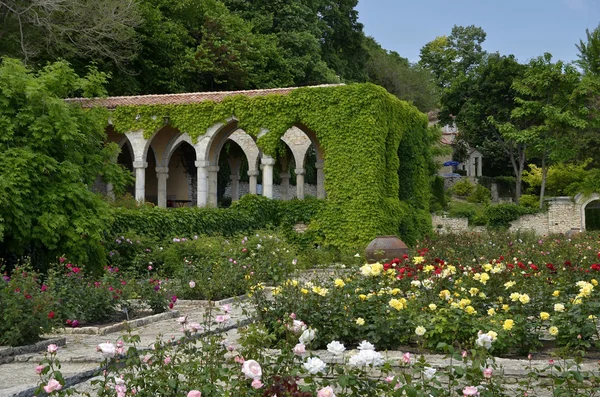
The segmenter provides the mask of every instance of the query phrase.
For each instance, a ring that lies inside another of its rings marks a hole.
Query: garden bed
[[[8,346],[0,346],[0,364],[3,364],[11,362],[14,360],[14,356],[25,354],[35,353],[45,351],[49,345],[53,344],[59,346],[64,346],[66,343],[66,337],[54,337],[52,338],[45,339],[33,344],[21,346],[12,347]]]

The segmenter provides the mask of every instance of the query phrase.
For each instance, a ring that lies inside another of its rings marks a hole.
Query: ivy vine
[[[112,122],[117,132],[143,130],[147,139],[167,122],[196,140],[212,126],[235,117],[239,127],[255,138],[265,129],[269,131],[257,139],[257,145],[265,153],[276,157],[282,135],[294,125],[311,130],[317,138],[324,152],[325,187],[328,199],[311,224],[311,228],[318,230],[325,236],[325,243],[340,247],[362,248],[377,235],[401,233],[401,237],[407,234],[407,224],[419,225],[417,234],[424,234],[430,192],[426,167],[429,148],[425,138],[427,134],[427,117],[413,106],[396,98],[380,87],[372,84],[355,84],[343,86],[299,88],[286,95],[272,95],[257,97],[237,96],[227,97],[221,102],[208,101],[194,104],[169,105],[119,106],[112,113]],[[406,236],[411,241],[415,236]]]

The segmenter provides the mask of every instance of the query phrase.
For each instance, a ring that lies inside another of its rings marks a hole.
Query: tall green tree
[[[130,174],[113,162],[119,148],[114,144],[107,145],[105,129],[107,114],[105,109],[83,109],[76,104],[66,102],[64,98],[80,95],[91,97],[105,94],[103,86],[106,76],[92,68],[85,77],[79,77],[64,61],[50,64],[36,73],[29,71],[21,61],[4,58],[0,66],[0,170],[0,256],[5,258],[9,255],[31,255],[36,265],[44,266],[59,255],[68,252],[72,259],[84,264],[100,264],[106,257],[102,247],[103,233],[111,219],[107,202],[90,189],[100,175],[120,191],[131,178]]]
[[[64,59],[81,60],[86,64],[98,58],[105,59],[115,65],[122,68],[139,49],[135,29],[141,22],[137,0],[27,0],[0,0],[0,54],[21,59],[32,65],[43,66],[48,61],[55,60],[60,57]]]
[[[574,67],[561,61],[553,62],[551,54],[547,53],[545,55],[531,60],[522,77],[516,80],[513,85],[518,95],[516,99],[517,107],[511,112],[511,121],[504,129],[512,134],[516,132],[520,135],[519,139],[528,142],[533,155],[541,159],[542,176],[540,198],[540,208],[542,208],[545,191],[548,169],[550,165],[574,158],[579,148],[578,139],[578,132],[582,130],[587,126],[587,122],[579,116],[585,110],[577,108],[577,104],[574,100],[574,94],[580,83],[581,76]],[[527,121],[526,128],[518,129],[514,122]]]
[[[396,52],[383,49],[374,39],[369,37],[366,41],[366,46],[368,51],[369,59],[366,65],[366,69],[369,81],[382,86],[389,92],[395,95],[400,99],[413,103],[420,110],[426,112],[434,109],[439,105],[440,91],[435,82],[435,78],[430,71],[418,65],[410,64],[407,59],[402,57]]]
[[[446,124],[456,123],[460,134],[459,138],[471,147],[476,148],[483,154],[485,161],[486,175],[494,176],[501,175],[512,170],[516,175],[525,165],[525,148],[520,144],[506,141],[495,125],[489,122],[488,117],[493,116],[495,121],[504,122],[509,121],[512,110],[516,107],[515,99],[517,94],[512,85],[515,79],[522,74],[524,67],[518,63],[514,56],[503,56],[499,54],[489,54],[479,66],[467,75],[462,75],[454,84],[443,91],[441,98],[440,121]],[[510,168],[505,168],[508,163]]]
[[[468,74],[482,63],[487,53],[482,49],[482,44],[485,40],[486,34],[482,28],[473,25],[465,27],[455,25],[452,30],[450,36],[441,36],[426,44],[420,49],[420,59],[419,63],[423,66],[429,68],[435,75],[439,86],[443,88],[451,85],[454,80]]]
[[[587,41],[581,40],[576,46],[579,52],[577,64],[581,67],[586,74],[591,74],[600,76],[600,25],[590,32],[589,29],[586,29],[586,35]]]

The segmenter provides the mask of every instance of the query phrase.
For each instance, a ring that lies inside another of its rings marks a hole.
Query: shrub
[[[461,197],[466,197],[472,194],[475,188],[475,187],[471,181],[467,178],[462,178],[452,186],[451,192],[455,195]]]
[[[455,218],[466,218],[469,220],[469,224],[476,225],[483,225],[487,224],[487,218],[485,214],[485,209],[483,206],[473,203],[456,202],[452,202],[449,207],[449,216]]]
[[[490,190],[483,186],[478,184],[475,188],[473,192],[467,197],[467,201],[471,202],[472,203],[477,203],[488,204],[491,200],[491,195]]]
[[[51,330],[53,324],[57,323],[55,300],[47,286],[40,283],[40,275],[31,269],[28,264],[15,268],[11,275],[5,273],[0,281],[0,317],[0,345],[16,346],[37,342],[42,334]]]
[[[539,196],[533,195],[525,194],[520,197],[519,201],[519,205],[523,207],[529,208],[535,210],[539,209]]]
[[[521,216],[536,213],[537,211],[521,206],[514,204],[501,204],[487,207],[485,211],[488,219],[488,225],[493,228],[506,228],[510,227],[511,222],[517,220]]]
[[[56,316],[63,322],[67,322],[68,326],[75,320],[81,324],[102,322],[111,318],[120,304],[133,296],[135,285],[122,278],[118,268],[106,267],[103,275],[99,278],[93,278],[86,274],[85,267],[72,264],[61,258],[59,264],[48,271],[48,286],[54,294],[60,306]]]

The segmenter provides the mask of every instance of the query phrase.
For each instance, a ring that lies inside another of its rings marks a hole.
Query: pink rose
[[[47,393],[52,393],[53,391],[57,391],[62,389],[62,385],[56,380],[54,379],[50,379],[47,385],[43,387],[44,391]]]
[[[251,386],[256,389],[258,389],[262,387],[263,385],[260,379],[255,379],[251,382]]]
[[[171,359],[168,355],[166,358],[165,356],[164,363],[166,365],[168,365],[171,361]]]
[[[41,374],[45,367],[41,365],[37,365],[39,366],[36,366],[35,370],[36,374]]]
[[[227,315],[217,315],[215,319],[216,322],[218,323],[222,323],[227,321],[231,318]]]
[[[294,354],[299,355],[306,353],[305,345],[301,343],[297,343],[293,349]]]
[[[408,351],[406,354],[405,352],[402,358],[402,361],[406,364],[410,364],[411,362],[411,355]]]
[[[463,396],[478,396],[479,394],[477,387],[473,386],[468,386],[463,389]]]
[[[201,392],[197,390],[191,390],[187,395],[187,397],[201,397]]]
[[[242,367],[242,371],[247,378],[252,379],[260,379],[262,375],[262,370],[260,364],[254,360],[248,360],[243,363]]]
[[[226,313],[229,313],[231,310],[231,305],[227,304],[226,304],[222,306],[222,310]]]
[[[50,353],[56,353],[58,349],[58,346],[55,344],[51,344],[47,346],[47,351]]]
[[[492,377],[493,371],[493,369],[489,367],[483,370],[483,373],[484,377],[488,379]]]
[[[335,397],[335,395],[332,388],[329,386],[326,387],[321,389],[320,389],[317,394],[317,397]]]
[[[243,364],[245,361],[243,357],[241,356],[235,356],[234,361],[239,364]]]
[[[127,389],[125,385],[121,384],[117,384],[115,387],[115,390],[117,394],[117,397],[125,397]]]
[[[190,281],[189,283],[189,287],[191,288],[195,288],[196,284],[195,281]]]

